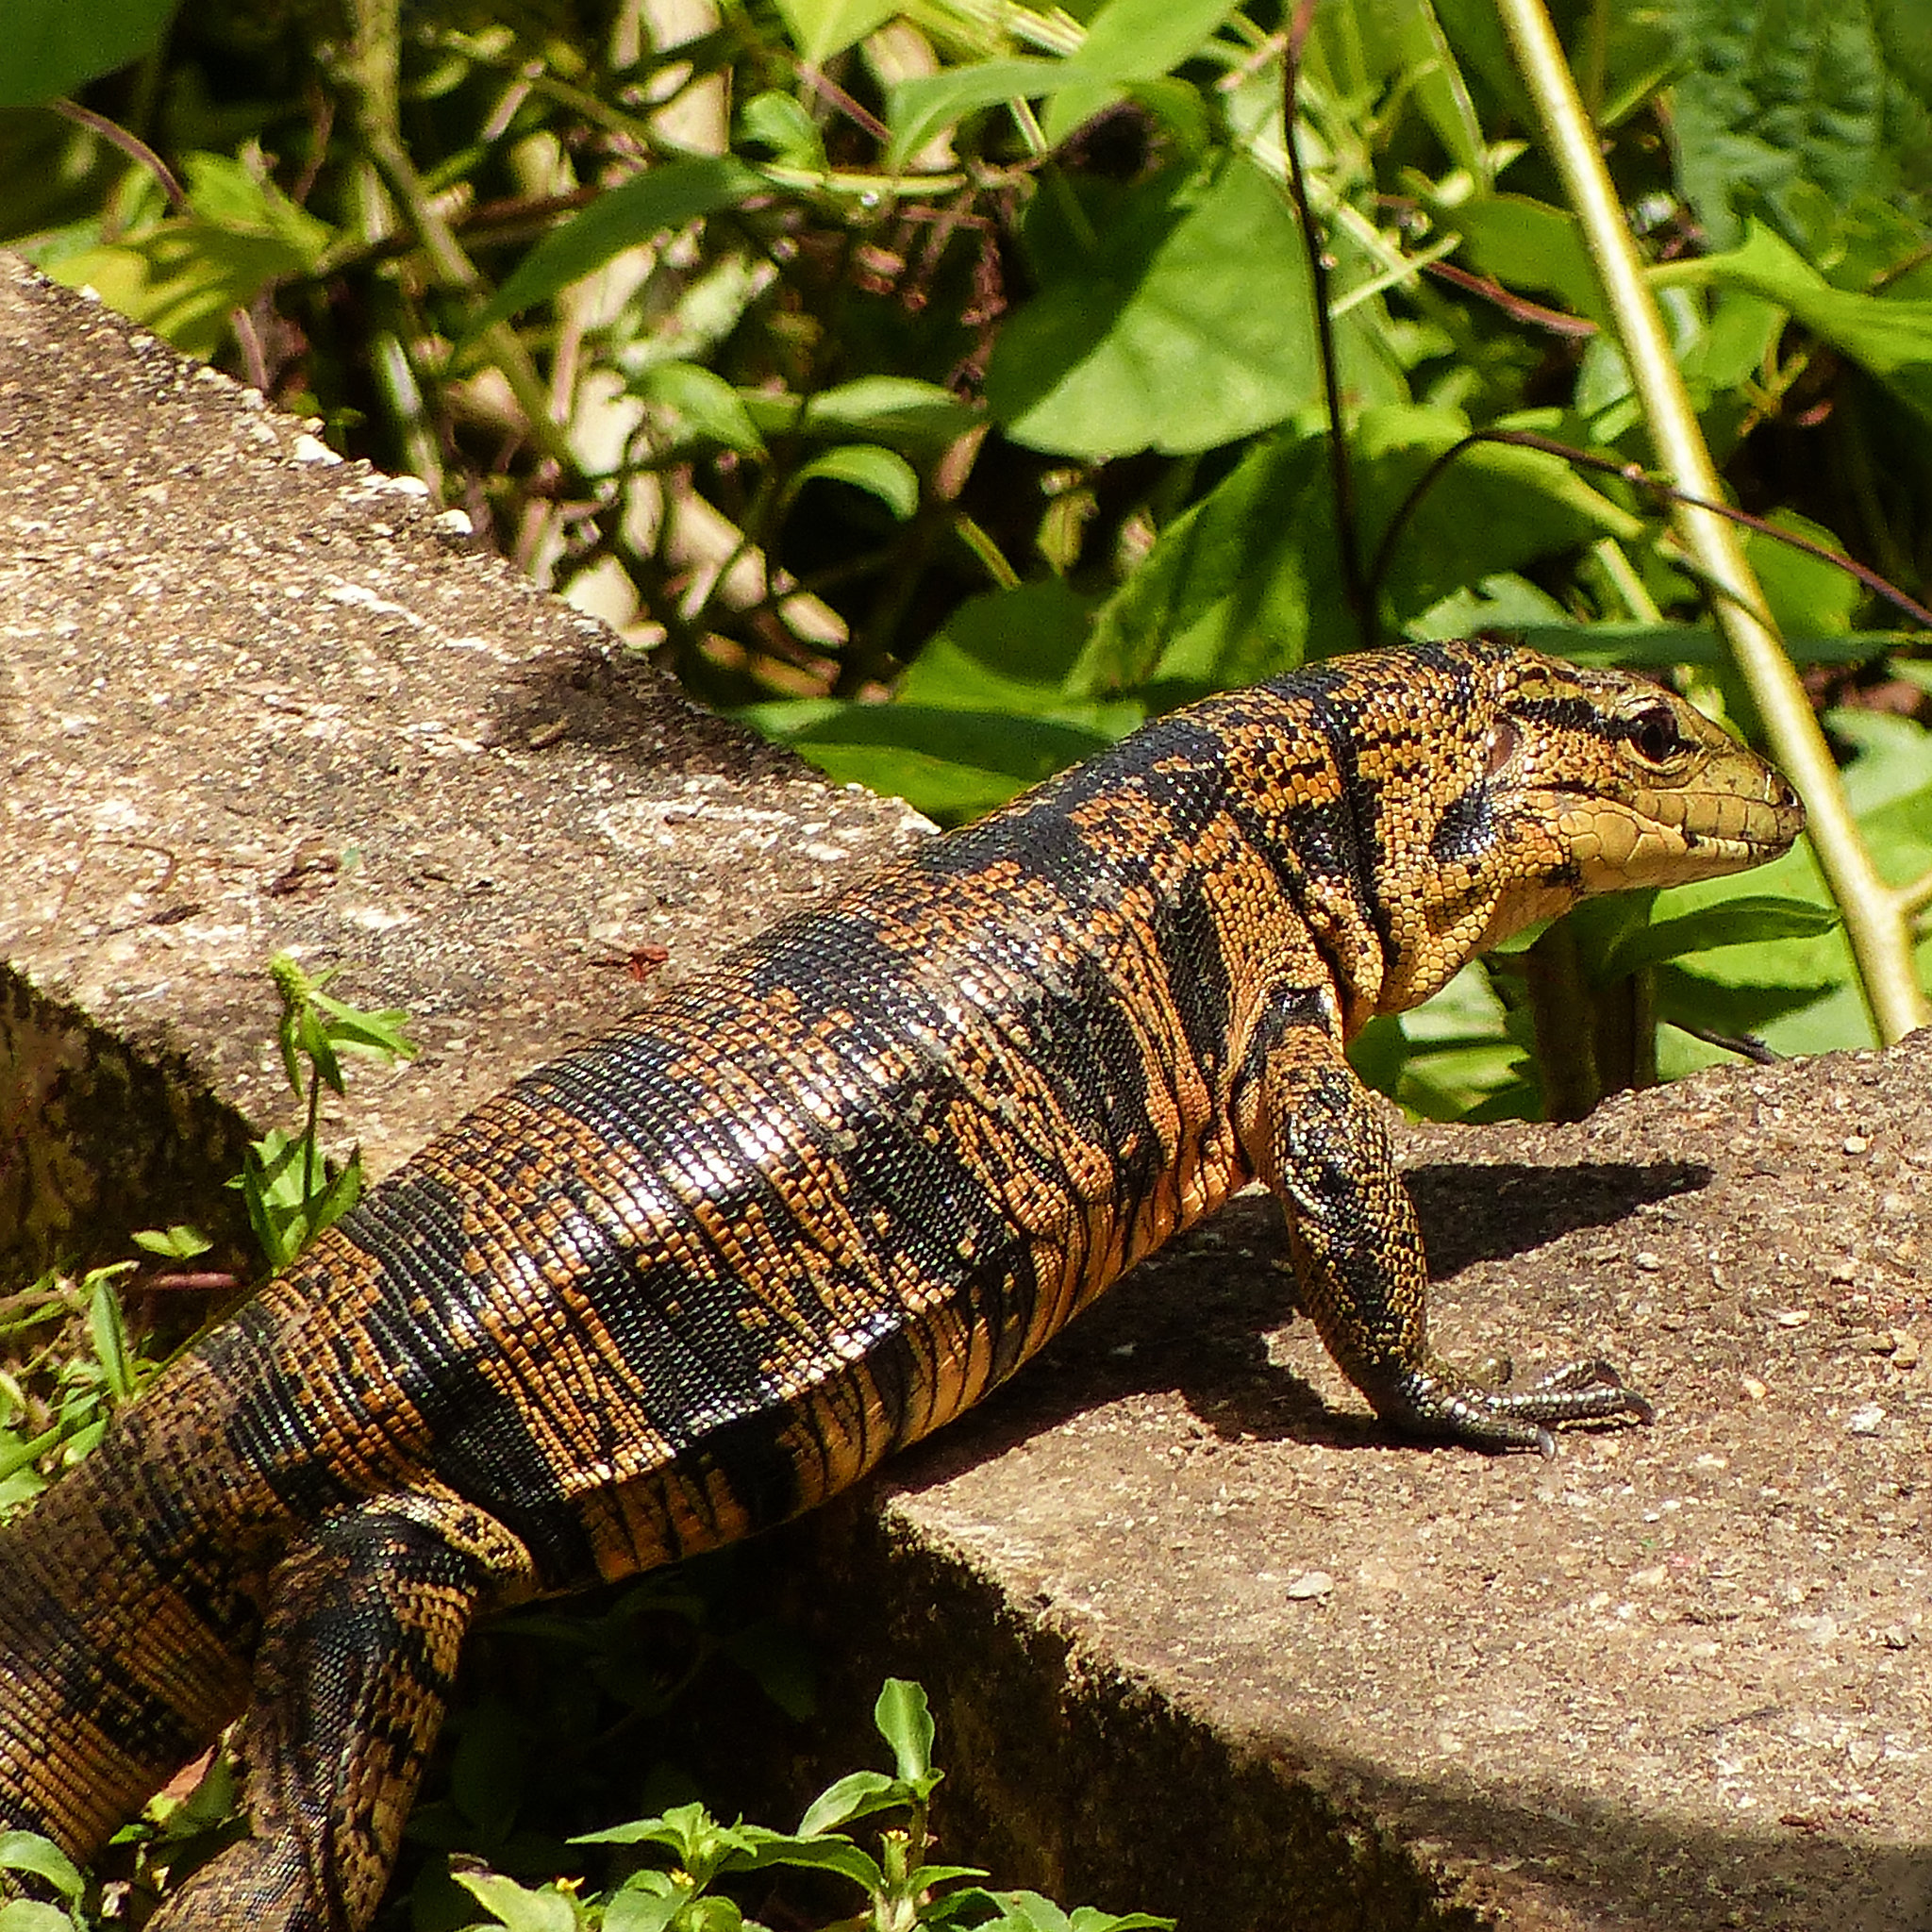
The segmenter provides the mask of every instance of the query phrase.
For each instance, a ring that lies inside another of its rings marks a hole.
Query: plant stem
[[[1880,1039],[1888,1043],[1932,1019],[1932,1009],[1916,979],[1909,921],[1902,899],[1879,875],[1858,833],[1837,770],[1799,679],[1781,645],[1757,581],[1729,524],[1707,510],[1679,503],[1673,516],[1678,536],[1711,598],[1713,615],[1760,713],[1772,750],[1807,802],[1813,850],[1842,915],[1864,997]],[[1543,139],[1581,225],[1661,467],[1675,485],[1690,495],[1716,499],[1723,490],[1644,275],[1644,269],[1602,153],[1542,0],[1496,0],[1498,12],[1541,122]]]

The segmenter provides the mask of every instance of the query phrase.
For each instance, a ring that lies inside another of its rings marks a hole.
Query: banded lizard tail
[[[1342,1056],[1369,1017],[1412,1008],[1488,945],[1590,893],[1722,874],[1785,851],[1803,815],[1785,781],[1673,695],[1641,681],[1477,641],[1343,658],[1180,711],[816,909],[784,921],[616,1034],[541,1067],[439,1137],[118,1418],[93,1455],[0,1535],[0,1826],[41,1831],[85,1858],[166,1778],[243,1712],[251,1831],[179,1890],[155,1927],[355,1932],[374,1914],[470,1621],[484,1609],[638,1572],[795,1515],[979,1400],[1136,1260],[1258,1176],[1286,1205],[1304,1306],[1347,1375],[1394,1427],[1490,1448],[1547,1448],[1552,1424],[1651,1412],[1606,1364],[1583,1362],[1520,1391],[1483,1388],[1431,1349],[1422,1243],[1382,1117]]]

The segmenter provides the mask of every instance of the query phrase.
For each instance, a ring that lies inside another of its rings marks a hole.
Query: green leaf
[[[1039,98],[1063,87],[1092,84],[1092,78],[1067,59],[1014,58],[981,62],[894,83],[888,90],[888,119],[892,134],[888,165],[900,167],[936,135],[972,113],[1017,99]]]
[[[1848,634],[1852,618],[1868,594],[1856,576],[1826,562],[1754,529],[1743,534],[1747,558],[1757,576],[1780,633]],[[1831,530],[1790,509],[1773,509],[1768,522],[1840,555],[1844,546]]]
[[[817,478],[837,481],[864,491],[883,503],[895,519],[903,522],[912,516],[919,505],[919,477],[905,458],[893,451],[874,444],[846,444],[825,451],[801,467],[791,477],[790,493],[793,498],[806,482]]]
[[[1075,55],[1063,59],[998,58],[898,83],[888,92],[893,165],[900,165],[934,136],[972,113],[1014,100],[1046,98],[1052,101],[1043,126],[1055,145],[1127,92],[1159,79],[1197,52],[1234,10],[1239,0],[1109,0],[1088,21],[1086,38]]]
[[[900,1781],[878,1772],[859,1771],[840,1778],[810,1803],[800,1822],[797,1837],[804,1840],[818,1837],[849,1821],[907,1803],[908,1792]]]
[[[1069,680],[1069,691],[1089,694],[1145,689],[1166,703],[1270,676],[1357,642],[1356,625],[1343,596],[1326,439],[1314,437],[1259,444],[1207,496],[1169,525],[1134,576],[1100,609],[1088,649]],[[1629,537],[1642,526],[1553,458],[1503,444],[1467,448],[1423,498],[1395,543],[1383,589],[1389,616],[1397,626],[1441,604],[1450,591],[1582,543],[1602,530]],[[1434,460],[1466,433],[1467,419],[1453,411],[1401,406],[1362,412],[1354,455],[1361,529],[1372,543]]]
[[[1640,926],[1623,934],[1597,965],[1593,977],[1605,982],[1629,974],[1641,967],[1728,946],[1759,946],[1781,940],[1814,937],[1834,930],[1840,923],[1836,909],[1796,900],[1755,895],[1728,899],[1691,912]]]
[[[1204,451],[1279,422],[1320,392],[1307,272],[1300,233],[1277,189],[1255,166],[1238,158],[1212,174],[1183,178],[1170,173],[1127,191],[1090,256],[1061,255],[1041,261],[1043,290],[1006,321],[988,365],[985,392],[992,415],[1012,439],[1030,448],[1098,460],[1152,447],[1169,455]]]
[[[891,375],[859,377],[811,395],[796,426],[808,434],[858,436],[917,453],[938,454],[983,421],[980,410],[961,402],[950,390],[923,380]]]
[[[414,1058],[420,1048],[400,1031],[409,1018],[404,1009],[370,1010],[357,1008],[317,991],[311,994],[311,1007],[322,1016],[329,1045],[368,1054],[391,1061]]]
[[[68,287],[92,286],[107,303],[189,354],[210,358],[225,339],[230,312],[247,306],[276,280],[312,273],[331,237],[328,228],[233,157],[194,153],[186,161],[188,213],[166,218],[117,240],[61,256],[50,263],[49,274]]]
[[[1464,255],[1471,266],[1510,289],[1555,295],[1574,314],[1603,323],[1607,316],[1601,289],[1578,224],[1569,211],[1518,195],[1495,195],[1443,211],[1441,219],[1462,235]]]
[[[1235,10],[1239,0],[1108,0],[1088,20],[1086,35],[1074,59],[1085,75],[1096,80],[1122,83],[1159,77],[1195,54]]]
[[[71,1901],[79,1899],[86,1884],[82,1874],[60,1848],[43,1836],[24,1830],[0,1831],[0,1869],[29,1874],[46,1882],[63,1897]]]
[[[912,1680],[887,1678],[875,1703],[874,1717],[876,1729],[894,1752],[897,1778],[912,1786],[932,1772],[931,1751],[936,1730],[924,1687]]]
[[[572,1900],[553,1888],[531,1890],[500,1874],[458,1872],[452,1874],[458,1884],[469,1891],[492,1916],[511,1932],[577,1932],[579,1918]]]
[[[1020,1890],[997,1894],[1005,1909],[1003,1917],[994,1923],[993,1932],[1070,1932],[1070,1919],[1055,1903],[1035,1892]]]
[[[1050,578],[980,595],[958,607],[923,648],[900,684],[897,702],[921,707],[974,711],[1005,711],[1068,724],[1110,739],[1121,738],[1143,722],[1144,711],[1135,703],[1098,704],[1069,697],[1065,683],[1086,647],[1096,600],[1058,578]]]
[[[128,1263],[91,1272],[84,1285],[90,1290],[87,1317],[90,1342],[108,1391],[117,1402],[125,1402],[134,1394],[136,1385],[128,1341],[119,1298],[114,1283],[116,1276],[135,1265]]]
[[[647,244],[664,233],[741,203],[768,187],[762,175],[732,158],[694,158],[656,165],[608,192],[538,243],[473,321],[468,334],[472,340],[491,325],[549,298],[627,249]]]
[[[207,1252],[214,1245],[210,1239],[190,1224],[175,1224],[165,1230],[135,1230],[132,1236],[135,1243],[145,1251],[169,1259],[188,1261]]]
[[[1762,215],[1792,242],[1806,242],[1811,208],[1847,205],[1867,190],[1883,192],[1895,178],[1888,134],[1888,98],[1907,84],[1903,73],[1893,71],[1868,0],[1676,0],[1673,8],[1680,58],[1672,119],[1683,188],[1713,246],[1727,249],[1739,242],[1745,218]],[[1928,32],[1921,11],[1919,32]]]
[[[0,1932],[75,1932],[75,1921],[66,1912],[51,1905],[37,1901],[14,1900],[0,1906]]]
[[[5,32],[0,34],[0,108],[37,106],[77,92],[83,84],[141,59],[159,42],[176,10],[178,0],[92,0],[78,6],[68,0],[7,0]]]
[[[827,164],[820,129],[804,105],[790,95],[770,89],[752,97],[739,112],[740,143],[763,147],[789,167],[823,171]]]
[[[892,18],[899,9],[892,0],[778,0],[779,11],[794,45],[808,63],[818,67],[833,56],[853,45]]]
[[[1324,441],[1315,438],[1264,443],[1249,453],[1229,475],[1165,529],[1141,567],[1099,610],[1088,646],[1067,679],[1072,693],[1094,696],[1160,688],[1163,699],[1174,701],[1260,680],[1301,664],[1316,624],[1347,625],[1333,525],[1329,469]]]
[[[803,701],[750,707],[737,714],[767,735],[788,744],[840,783],[859,783],[879,793],[901,796],[936,821],[952,824],[974,817],[1066,767],[1104,750],[1113,740],[1097,731],[1052,720],[923,706]]]
[[[1759,222],[1750,222],[1741,246],[1730,252],[1652,270],[1650,279],[1659,289],[1684,284],[1707,284],[1744,289],[1779,305],[1803,325],[1865,368],[1920,416],[1932,423],[1932,300],[1860,293],[1833,288],[1787,243]]]
[[[695,1893],[690,1885],[672,1885],[667,1878],[664,1891],[652,1893],[627,1883],[625,1888],[613,1894],[605,1909],[601,1932],[667,1932]],[[651,1874],[650,1878],[664,1878],[666,1874]]]
[[[870,1892],[882,1889],[887,1881],[877,1862],[847,1838],[837,1834],[816,1835],[803,1831],[798,1834],[781,1834],[756,1827],[744,1827],[757,1845],[749,1869],[762,1869],[777,1866],[832,1871]]]

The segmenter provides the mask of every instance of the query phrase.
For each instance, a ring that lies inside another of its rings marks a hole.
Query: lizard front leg
[[[1406,1431],[1495,1449],[1524,1447],[1555,1453],[1548,1424],[1606,1418],[1652,1419],[1651,1404],[1601,1360],[1574,1362],[1521,1391],[1487,1389],[1432,1353],[1426,1328],[1426,1263],[1413,1205],[1397,1172],[1381,1109],[1349,1067],[1318,997],[1300,993],[1285,1001],[1287,1016],[1258,1040],[1237,1092],[1236,1124],[1253,1168],[1285,1205],[1304,1306],[1334,1358],[1385,1421]]]

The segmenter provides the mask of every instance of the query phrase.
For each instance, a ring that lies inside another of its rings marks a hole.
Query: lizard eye
[[[1674,714],[1668,708],[1660,705],[1651,707],[1636,714],[1629,722],[1627,741],[1640,758],[1648,764],[1660,766],[1668,763],[1686,747]]]

